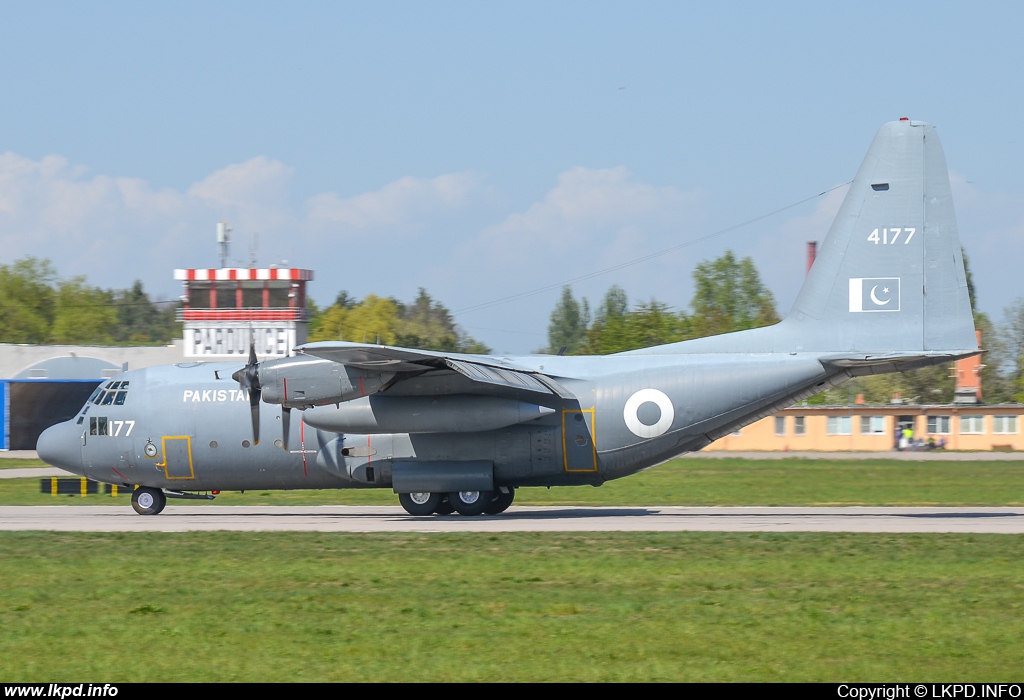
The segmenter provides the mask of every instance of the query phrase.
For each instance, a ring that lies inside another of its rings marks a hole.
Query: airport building
[[[896,405],[794,406],[752,424],[711,444],[703,451],[861,451],[866,452],[895,450],[898,443],[897,432],[909,427],[913,432],[913,439],[922,441],[925,450],[930,443],[948,450],[991,451],[1013,451],[1024,450],[1021,428],[1024,404],[990,405]]]
[[[306,284],[314,278],[312,269],[271,267],[257,268],[177,269],[173,277],[183,284],[182,307],[177,314],[184,327],[183,337],[169,346],[155,347],[40,346],[0,344],[0,403],[3,407],[3,420],[0,429],[0,450],[34,450],[39,435],[46,427],[73,418],[99,383],[123,370],[190,361],[245,361],[251,336],[260,359],[286,356],[307,339]]]
[[[306,342],[308,323],[306,311],[306,284],[313,279],[313,271],[308,269],[271,267],[259,269],[231,268],[209,269],[175,269],[174,278],[184,284],[183,307],[179,311],[178,319],[184,326],[184,356],[189,359],[218,361],[248,356],[251,337],[260,358],[288,357],[296,346]]]

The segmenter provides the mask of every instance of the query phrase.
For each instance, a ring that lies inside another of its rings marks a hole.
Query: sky
[[[962,241],[976,282],[979,308],[995,318],[1024,292],[1020,262],[1024,248],[1024,64],[1024,5],[1014,3],[874,2],[847,3],[501,2],[23,2],[0,0],[0,265],[28,256],[50,259],[61,276],[85,275],[92,286],[123,289],[139,278],[155,299],[175,299],[182,293],[172,269],[218,266],[217,221],[233,226],[232,265],[282,264],[316,271],[308,293],[322,307],[343,290],[360,299],[369,293],[411,301],[421,286],[453,311],[461,328],[500,353],[527,353],[547,346],[547,321],[565,283],[596,306],[610,285],[621,285],[633,303],[655,299],[681,311],[691,304],[693,267],[729,250],[752,259],[785,315],[804,277],[806,241],[822,239],[879,125],[904,116],[936,125],[946,153]]]

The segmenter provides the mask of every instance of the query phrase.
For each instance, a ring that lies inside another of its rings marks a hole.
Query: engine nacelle
[[[380,434],[387,433],[461,433],[493,430],[530,421],[555,413],[555,409],[510,399],[486,396],[460,395],[428,397],[412,396],[396,397],[376,395],[359,398],[337,406],[322,405],[304,411],[303,418],[306,424],[321,430],[338,433]]]
[[[298,356],[264,362],[259,365],[258,375],[263,400],[268,403],[279,404],[291,408],[304,408],[348,401],[380,392],[393,378],[395,373],[356,369],[333,361],[305,356]]]

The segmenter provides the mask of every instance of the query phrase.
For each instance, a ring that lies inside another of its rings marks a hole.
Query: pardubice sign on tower
[[[296,345],[304,343],[307,337],[306,282],[313,280],[313,270],[271,267],[265,268],[175,269],[175,278],[185,284],[184,305],[178,315],[184,326],[184,354],[186,358],[213,359],[244,357],[248,354],[250,336],[254,341],[257,354],[262,357],[287,357]]]

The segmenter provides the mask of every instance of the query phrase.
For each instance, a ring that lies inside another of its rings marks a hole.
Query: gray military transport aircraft
[[[160,514],[168,497],[209,498],[223,490],[391,488],[410,515],[500,513],[509,507],[519,486],[599,485],[699,449],[743,426],[855,376],[902,371],[978,354],[946,163],[934,126],[901,118],[880,128],[787,318],[772,326],[605,356],[477,356],[341,342],[318,342],[299,347],[293,357],[259,362],[252,351],[248,364],[192,362],[127,371],[102,384],[74,419],[47,429],[38,440],[38,455],[49,464],[98,481],[136,486],[131,504],[140,515]],[[274,439],[260,443],[260,422],[274,424]],[[292,408],[301,410],[301,420],[291,421]]]

